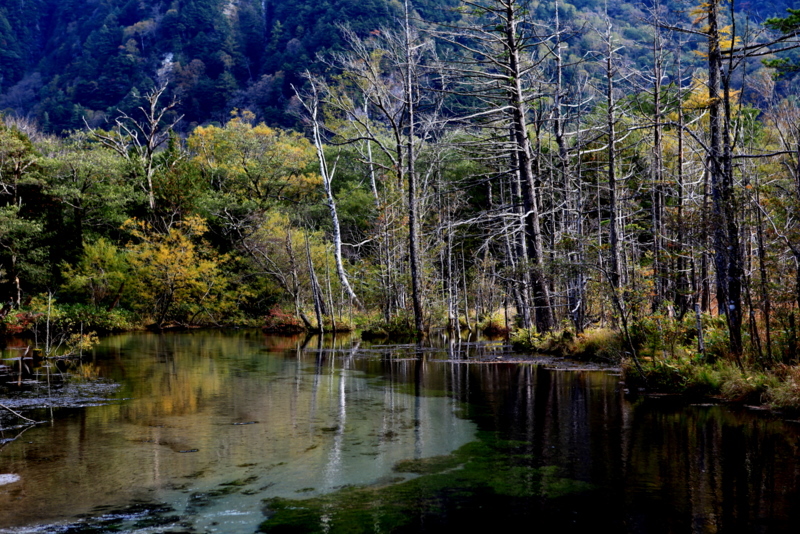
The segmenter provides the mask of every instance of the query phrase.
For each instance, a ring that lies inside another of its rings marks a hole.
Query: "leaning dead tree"
[[[361,304],[349,281],[344,266],[342,256],[342,241],[340,225],[335,199],[333,195],[332,183],[336,170],[336,165],[330,168],[325,155],[322,134],[322,126],[320,118],[320,101],[317,81],[307,72],[306,76],[310,89],[310,94],[306,95],[295,89],[295,95],[307,113],[307,118],[311,126],[313,143],[315,147],[320,166],[320,172],[326,197],[326,204],[330,214],[332,225],[332,235],[336,268],[340,282],[350,298],[361,308]]]

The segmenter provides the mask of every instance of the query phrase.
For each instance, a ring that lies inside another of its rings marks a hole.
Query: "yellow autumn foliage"
[[[290,295],[297,305],[302,306],[311,301],[311,285],[308,267],[308,255],[310,254],[314,268],[320,279],[329,279],[335,293],[339,293],[339,283],[334,270],[334,260],[321,232],[294,226],[285,212],[277,210],[269,210],[254,220],[254,231],[245,239],[245,246],[253,259],[268,276]],[[308,242],[308,254],[305,249]]]
[[[318,173],[312,171],[317,160],[313,146],[301,134],[268,127],[263,123],[251,125],[252,114],[248,112],[236,113],[223,129],[214,125],[196,128],[188,140],[188,147],[194,161],[211,179],[222,192],[232,194],[238,198],[254,200],[263,203],[270,200],[300,201],[311,195],[318,194],[321,178]]]
[[[227,256],[218,254],[201,238],[207,230],[206,222],[198,216],[191,216],[176,224],[165,233],[155,232],[146,222],[134,219],[127,221],[124,225],[139,242],[128,244],[129,260],[134,272],[134,281],[139,299],[136,306],[141,312],[149,313],[156,324],[160,325],[167,321],[195,324],[199,321],[216,323],[222,321],[227,313],[233,313],[235,309],[235,298],[229,291],[230,282],[220,266],[227,260]]]

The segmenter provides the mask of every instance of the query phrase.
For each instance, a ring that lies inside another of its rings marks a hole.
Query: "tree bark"
[[[528,252],[531,270],[534,296],[536,328],[541,332],[546,332],[553,328],[554,322],[551,305],[549,288],[544,267],[544,256],[540,218],[533,167],[532,148],[527,128],[525,96],[522,84],[523,69],[521,65],[519,35],[517,29],[519,22],[519,7],[516,0],[501,0],[505,12],[504,23],[505,45],[508,56],[509,98],[511,109],[511,119],[523,204],[525,212]]]
[[[405,0],[404,5],[405,71],[405,80],[404,87],[407,123],[406,172],[408,199],[409,237],[409,262],[412,290],[412,298],[416,335],[421,336],[424,331],[424,319],[422,301],[422,273],[418,230],[419,226],[419,208],[418,204],[415,142],[415,98],[413,81],[415,77],[413,70],[409,0]]]
[[[319,117],[319,98],[317,85],[314,79],[307,74],[312,93],[309,99],[303,99],[295,90],[296,94],[310,116],[314,144],[320,166],[320,172],[326,197],[326,204],[330,214],[332,225],[332,237],[337,275],[348,296],[361,308],[361,303],[351,286],[343,264],[342,253],[342,242],[340,224],[335,200],[332,189],[333,172],[329,168],[325,154]]]
[[[708,77],[709,100],[709,145],[708,164],[711,181],[711,187],[716,279],[716,293],[719,312],[725,315],[729,334],[730,350],[740,367],[743,347],[741,330],[742,322],[742,263],[736,215],[735,199],[733,193],[733,171],[729,129],[730,113],[730,95],[727,76],[724,85],[724,94],[720,95],[722,60],[718,0],[712,0],[707,7]]]

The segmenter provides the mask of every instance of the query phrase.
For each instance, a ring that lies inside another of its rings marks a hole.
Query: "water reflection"
[[[498,431],[504,436],[525,441],[540,465],[558,465],[563,476],[591,482],[598,487],[591,506],[571,510],[575,521],[593,529],[602,526],[628,532],[794,532],[800,518],[800,450],[800,425],[767,415],[709,405],[688,406],[672,398],[642,398],[630,403],[622,394],[618,375],[593,371],[551,372],[539,366],[469,366],[473,386],[465,398],[472,408],[469,416],[483,428]]]
[[[32,429],[0,451],[0,474],[18,474],[19,480],[0,486],[0,527],[69,520],[82,513],[96,514],[135,503],[165,503],[164,522],[187,531],[252,532],[262,519],[261,500],[273,496],[301,499],[337,492],[342,486],[382,484],[411,475],[392,472],[397,461],[448,454],[481,435],[514,441],[517,457],[562,479],[590,483],[595,490],[557,500],[497,498],[493,510],[483,512],[467,492],[449,491],[442,499],[463,499],[454,509],[470,509],[469,520],[489,525],[502,514],[533,521],[540,527],[575,533],[604,527],[624,532],[697,532],[756,531],[787,532],[798,522],[799,498],[798,425],[774,418],[715,406],[688,406],[665,399],[626,400],[615,372],[595,370],[554,370],[538,363],[505,363],[513,356],[503,343],[436,338],[431,346],[367,344],[348,337],[309,339],[265,336],[257,331],[168,334],[130,334],[108,338],[87,363],[100,375],[123,384],[112,405],[56,411],[53,424]],[[453,528],[454,515],[425,524]]]
[[[393,385],[401,374],[373,377],[354,364],[359,345],[348,343],[344,352],[330,344],[313,344],[305,350],[301,339],[267,338],[256,332],[231,333],[216,332],[172,335],[132,334],[109,338],[91,359],[101,375],[123,383],[114,404],[88,409],[60,411],[51,426],[31,429],[24,438],[1,452],[2,472],[19,474],[21,481],[0,488],[0,526],[61,519],[105,507],[122,506],[134,501],[167,501],[180,512],[190,510],[195,529],[216,521],[215,529],[236,532],[247,526],[252,531],[261,519],[260,500],[269,496],[313,496],[345,485],[368,484],[392,475],[391,467],[401,459],[446,454],[473,439],[475,424],[457,417],[455,404],[447,397],[416,397]],[[221,485],[232,489],[229,495],[198,505],[199,495],[218,490]]]

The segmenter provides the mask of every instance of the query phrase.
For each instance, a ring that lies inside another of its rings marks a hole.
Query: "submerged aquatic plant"
[[[481,433],[479,441],[467,444],[450,455],[402,461],[393,468],[397,474],[418,475],[410,480],[399,479],[368,487],[347,487],[333,493],[308,499],[271,498],[265,501],[266,520],[261,525],[261,532],[373,532],[418,531],[423,524],[425,530],[434,530],[440,527],[450,530],[469,525],[476,526],[505,512],[529,514],[546,510],[548,501],[583,494],[593,488],[590,484],[562,477],[555,466],[538,466],[527,442],[502,441],[489,433]]]

